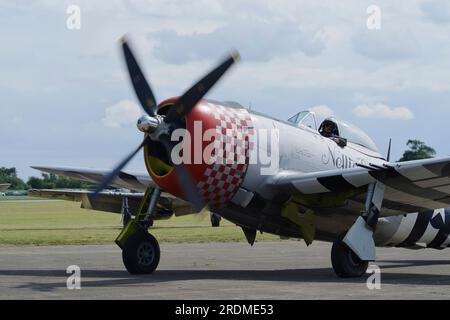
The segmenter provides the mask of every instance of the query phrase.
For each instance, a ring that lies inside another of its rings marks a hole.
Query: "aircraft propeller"
[[[170,135],[179,125],[180,120],[192,110],[195,106],[233,64],[239,60],[239,55],[237,51],[232,52],[229,56],[214,69],[207,74],[189,89],[179,98],[169,110],[167,116],[157,115],[157,102],[153,93],[128,43],[127,39],[124,36],[121,40],[121,44],[127,68],[134,90],[139,101],[146,114],[139,119],[137,124],[139,129],[146,134],[142,143],[126,157],[99,183],[91,197],[96,197],[102,190],[108,186],[126,165],[145,145],[155,141],[160,142],[164,147],[169,156],[176,143],[170,139]],[[205,205],[203,200],[196,190],[195,185],[189,173],[186,169],[183,164],[178,165],[173,165],[183,193],[186,200],[190,202],[195,210],[201,210]],[[153,193],[155,197],[159,197],[160,191],[158,187]],[[156,200],[149,203],[156,205]],[[154,208],[149,208],[150,213]]]

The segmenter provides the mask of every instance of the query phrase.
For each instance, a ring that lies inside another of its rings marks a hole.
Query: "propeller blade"
[[[150,116],[156,116],[156,111],[157,105],[156,100],[151,89],[130,48],[125,37],[124,36],[121,40],[122,47],[128,71],[134,89],[140,103],[146,113]]]
[[[120,164],[116,166],[116,168],[107,175],[97,186],[92,196],[92,197],[96,197],[100,192],[108,186],[126,165],[140,150],[146,143],[148,143],[149,138],[147,136],[143,141],[136,149],[120,162]]]
[[[194,85],[179,98],[174,105],[169,111],[168,115],[165,118],[165,122],[168,123],[172,122],[187,114],[202,98],[206,94],[234,63],[238,61],[240,57],[238,52],[234,50],[231,55],[222,62],[219,66],[214,69]]]
[[[178,182],[182,189],[184,195],[187,201],[191,203],[194,210],[198,211],[202,209],[205,205],[203,199],[197,191],[197,189],[190,175],[182,164],[178,165],[174,164],[174,168],[177,174]],[[175,145],[175,142],[170,140],[169,135],[160,135],[159,141],[163,144],[166,149],[169,156],[170,156],[172,150]]]

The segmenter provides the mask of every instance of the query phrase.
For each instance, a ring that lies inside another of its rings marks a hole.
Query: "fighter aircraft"
[[[157,240],[147,231],[158,215],[162,192],[189,202],[195,212],[205,207],[241,227],[249,243],[253,245],[258,231],[286,237],[303,239],[309,245],[314,239],[333,242],[331,253],[332,266],[339,277],[357,277],[365,274],[369,261],[376,261],[375,246],[419,247],[441,249],[450,245],[450,209],[444,209],[450,205],[450,157],[394,163],[389,161],[389,152],[384,157],[369,136],[355,126],[333,118],[326,119],[317,127],[315,115],[309,111],[299,113],[287,120],[281,120],[250,110],[236,103],[212,101],[204,98],[205,94],[240,57],[235,51],[182,95],[158,103],[131,49],[127,39],[123,38],[121,44],[131,81],[138,99],[146,114],[137,120],[137,127],[143,134],[143,141],[112,172],[100,174],[93,180],[101,180],[97,188],[87,199],[93,203],[100,197],[104,188],[121,180],[132,184],[141,183],[145,192],[133,217],[123,229],[116,240],[121,249],[124,266],[132,274],[152,273],[157,267],[160,259],[160,250]],[[144,161],[151,180],[142,180],[140,175],[125,174],[122,169],[143,147]],[[66,169],[73,174],[89,176],[89,172]]]

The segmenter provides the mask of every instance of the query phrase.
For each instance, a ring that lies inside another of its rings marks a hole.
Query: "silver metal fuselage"
[[[259,140],[261,135],[266,135],[270,141],[270,130],[274,130],[274,136],[277,140],[275,144],[278,148],[278,171],[293,171],[306,173],[330,170],[354,168],[357,163],[381,165],[386,162],[379,153],[350,142],[342,148],[332,139],[324,137],[317,131],[307,127],[272,118],[250,111],[254,128]],[[246,175],[241,187],[262,199],[262,202],[271,203],[262,207],[257,205],[244,207],[231,203],[225,208],[218,211],[220,215],[240,225],[289,237],[300,237],[295,229],[288,225],[284,228],[276,225],[282,223],[276,219],[279,205],[272,192],[267,192],[263,186],[267,185],[266,180],[272,178],[272,174],[261,174],[263,169],[269,167],[253,157],[258,157],[262,154],[266,154],[269,159],[273,154],[269,143],[257,144],[258,152],[252,152]],[[314,208],[316,231],[316,239],[323,240],[335,240],[336,234],[349,228],[354,223],[355,217],[365,207],[359,202],[348,200],[344,206],[329,208]]]

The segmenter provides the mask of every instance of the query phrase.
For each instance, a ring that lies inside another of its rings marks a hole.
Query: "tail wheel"
[[[149,233],[142,231],[132,235],[125,241],[122,252],[122,259],[127,271],[131,274],[150,274],[157,268],[160,258],[160,249],[157,240]]]
[[[368,267],[368,261],[363,261],[342,241],[346,233],[342,233],[333,243],[331,253],[331,260],[333,268],[335,272],[338,276],[343,278],[354,277],[360,277],[365,274]]]

